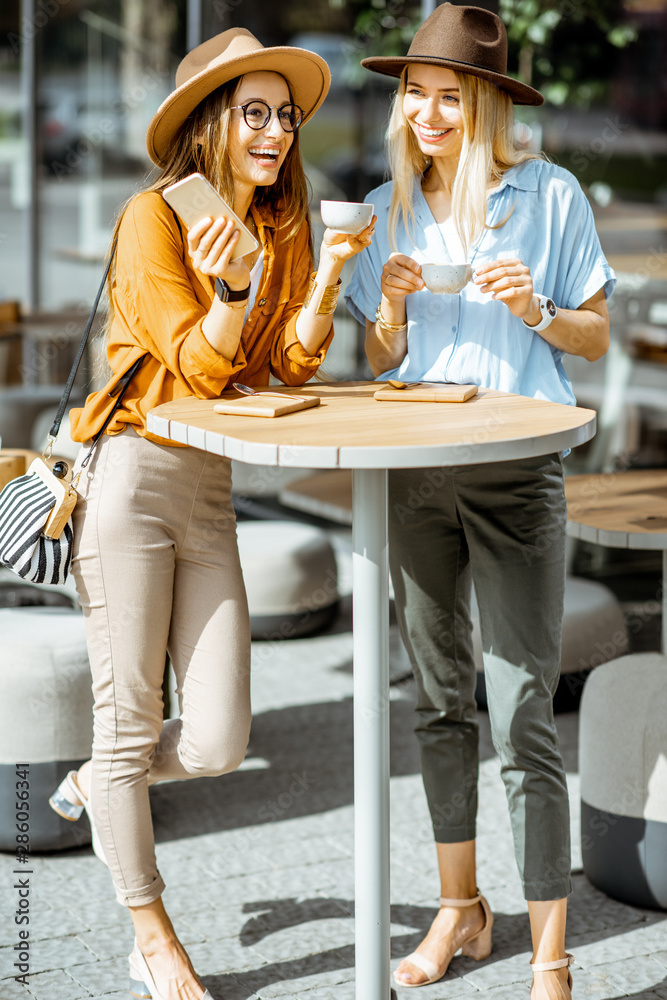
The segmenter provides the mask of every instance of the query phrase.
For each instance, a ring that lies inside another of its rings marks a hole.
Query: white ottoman
[[[580,711],[579,763],[581,796],[581,829],[583,868],[590,881],[606,894],[633,906],[667,910],[667,657],[653,652],[626,656],[608,663],[593,672],[585,684]]]
[[[91,681],[82,614],[58,607],[0,608],[0,804],[0,851],[16,851],[16,764],[28,764],[30,831],[30,847],[32,851],[54,850],[90,842],[89,832],[84,822],[73,824],[60,817],[48,807],[48,797],[69,769],[77,767],[90,756],[93,732]]]
[[[621,606],[611,590],[598,582],[576,577],[566,578],[562,637],[561,676],[554,700],[555,711],[571,710],[577,707],[585,681],[592,669],[627,652],[628,644],[627,630]],[[473,645],[478,678],[476,695],[478,703],[483,707],[487,705],[483,674],[482,642],[477,605],[473,594],[472,612],[473,620]]]
[[[290,521],[240,521],[237,526],[240,558],[248,597],[252,639],[294,638],[314,632],[330,623],[338,609],[337,567],[333,548],[325,532],[312,526]]]

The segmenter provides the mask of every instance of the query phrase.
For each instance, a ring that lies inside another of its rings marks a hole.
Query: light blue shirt
[[[434,294],[425,289],[406,296],[408,352],[399,367],[383,372],[380,378],[396,378],[406,381],[444,381],[471,384],[567,404],[575,404],[573,390],[562,363],[563,352],[523,325],[502,302],[493,299],[470,281],[459,294]],[[589,203],[571,172],[543,160],[530,160],[506,172],[499,187],[487,196],[487,225],[494,225],[510,216],[499,229],[486,229],[477,245],[470,249],[468,258],[472,267],[504,257],[517,257],[530,268],[535,291],[553,299],[559,308],[576,309],[603,286],[608,298],[614,287],[616,278],[602,252]],[[381,295],[380,281],[382,269],[391,252],[387,226],[392,182],[372,190],[365,200],[374,204],[378,218],[373,244],[359,255],[346,296],[347,307],[360,322],[373,321]],[[420,262],[450,262],[442,229],[435,221],[416,179],[413,197],[415,223],[411,239],[399,218],[396,249]]]

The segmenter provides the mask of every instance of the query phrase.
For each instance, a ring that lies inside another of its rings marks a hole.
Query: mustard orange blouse
[[[146,433],[146,413],[161,403],[191,395],[210,399],[219,396],[233,380],[252,385],[267,385],[271,373],[287,386],[301,385],[311,377],[322,362],[333,335],[333,328],[315,357],[306,352],[296,335],[296,321],[304,299],[312,266],[306,222],[291,241],[281,234],[280,221],[267,209],[251,208],[264,252],[263,271],[256,299],[246,322],[235,358],[231,362],[212,348],[201,330],[214,298],[214,279],[194,270],[177,218],[159,193],[147,192],[138,195],[126,210],[119,229],[114,276],[111,289],[113,315],[107,339],[107,357],[114,376],[104,388],[88,396],[83,408],[70,410],[72,439],[83,442],[97,434],[114,402],[108,391],[139,357],[147,355],[124,395],[123,402],[105,432],[116,435],[129,423],[141,435],[164,444],[175,444]]]

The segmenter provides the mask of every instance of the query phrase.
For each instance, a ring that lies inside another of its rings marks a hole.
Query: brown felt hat
[[[147,130],[146,142],[148,153],[152,161],[160,166],[164,165],[164,158],[178,129],[201,101],[219,87],[230,80],[251,72],[262,71],[280,73],[287,81],[294,101],[304,112],[303,122],[308,121],[323,102],[330,87],[331,75],[326,61],[315,53],[305,49],[288,46],[265,47],[245,28],[231,28],[217,35],[195,48],[184,57],[176,72],[176,88],[162,104],[154,116]]]
[[[437,7],[417,31],[406,56],[367,57],[360,64],[368,69],[386,75],[399,77],[406,65],[413,63],[432,64],[471,74],[488,80],[509,94],[515,104],[542,105],[545,99],[539,92],[507,75],[507,38],[505,26],[500,18],[490,11],[473,6],[459,6],[446,2]]]

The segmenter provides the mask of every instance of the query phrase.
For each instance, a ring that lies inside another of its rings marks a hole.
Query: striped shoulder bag
[[[62,396],[54,422],[48,435],[46,447],[42,457],[34,460],[25,474],[9,482],[0,493],[0,563],[30,582],[55,585],[64,583],[70,571],[73,541],[72,513],[77,499],[76,487],[81,470],[73,481],[67,481],[68,465],[60,460],[52,468],[48,465],[74,381],[89,335],[115,251],[114,243],[108,263]],[[143,361],[141,356],[119,380],[109,394],[118,398],[84,458],[81,469],[88,464],[98,441],[120,404],[129,383]]]

